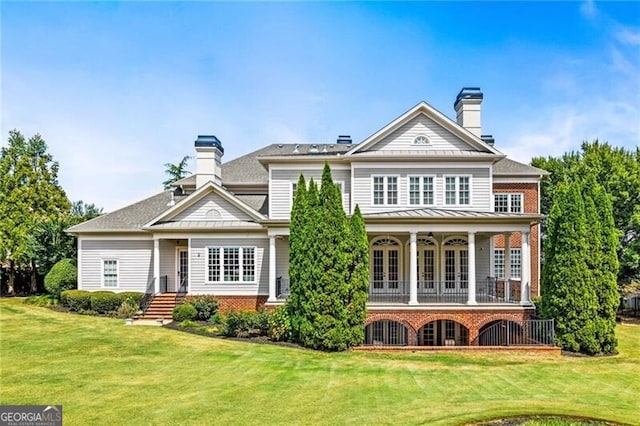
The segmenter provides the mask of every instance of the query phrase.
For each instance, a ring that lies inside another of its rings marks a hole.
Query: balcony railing
[[[417,281],[417,297],[420,304],[458,303],[463,304],[468,301],[468,291],[466,282],[443,281]],[[520,299],[520,283],[513,283],[492,278],[476,280],[476,303],[518,303]],[[369,286],[369,293],[368,302],[373,303],[392,303],[405,304],[409,302],[410,293],[409,286],[409,281],[403,280],[387,281],[371,282]],[[276,280],[276,298],[281,299],[286,299],[290,293],[289,278],[279,276]]]

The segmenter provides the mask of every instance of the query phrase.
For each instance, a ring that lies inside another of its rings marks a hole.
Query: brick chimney
[[[195,142],[196,158],[196,189],[211,181],[219,185],[222,185],[221,176],[221,159],[224,153],[224,150],[220,141],[214,135],[199,135]]]
[[[483,94],[479,87],[463,87],[457,96],[454,106],[457,116],[457,123],[461,126],[465,128],[479,138],[481,137],[482,128],[481,127],[481,105],[483,98]]]

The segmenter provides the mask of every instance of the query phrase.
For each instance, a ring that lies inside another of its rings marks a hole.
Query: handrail
[[[143,312],[147,311],[146,310],[149,306],[154,296],[155,292],[155,277],[153,277],[149,282],[145,291],[144,297],[143,298],[140,303],[140,310]]]
[[[187,276],[183,276],[185,277],[181,277],[180,284],[179,288],[177,289],[176,296],[176,305],[181,304],[184,299],[187,293],[187,289],[188,281]]]

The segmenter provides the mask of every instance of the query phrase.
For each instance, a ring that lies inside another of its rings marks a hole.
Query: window
[[[207,276],[208,282],[255,282],[256,277],[255,274],[255,247],[207,247]]]
[[[522,201],[523,195],[520,193],[513,194],[494,194],[494,211],[502,213],[522,213]]]
[[[432,176],[409,176],[409,205],[430,205],[434,204],[434,185]]]
[[[398,205],[398,176],[373,176],[373,205]]]
[[[470,205],[470,176],[445,176],[445,204],[450,205]]]
[[[118,287],[118,261],[113,259],[103,260],[103,287]]]
[[[521,275],[521,248],[512,248],[510,251],[510,271],[512,279],[520,279]],[[504,278],[504,272],[505,262],[504,249],[494,249],[494,274],[496,278]]]
[[[425,136],[423,135],[419,135],[414,138],[413,143],[415,145],[429,145],[430,143],[429,139]]]

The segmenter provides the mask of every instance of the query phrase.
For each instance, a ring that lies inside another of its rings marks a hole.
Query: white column
[[[417,294],[417,232],[411,232],[410,235],[410,277],[409,288],[410,292],[409,297],[409,305],[418,305]]]
[[[159,293],[160,289],[160,252],[159,239],[154,237],[153,242],[153,263],[154,289],[154,293]]]
[[[504,241],[504,269],[503,273],[504,279],[504,296],[506,300],[510,300],[511,290],[511,267],[511,255],[510,257],[511,246],[510,241],[511,233],[503,233]]]
[[[276,236],[272,234],[269,238],[269,293],[268,297],[267,302],[277,302],[276,291]]]
[[[476,305],[476,265],[475,242],[475,232],[469,232],[468,235],[468,297],[467,305]]]
[[[526,305],[530,304],[530,292],[531,270],[530,243],[530,232],[522,232],[521,255],[521,304]]]

